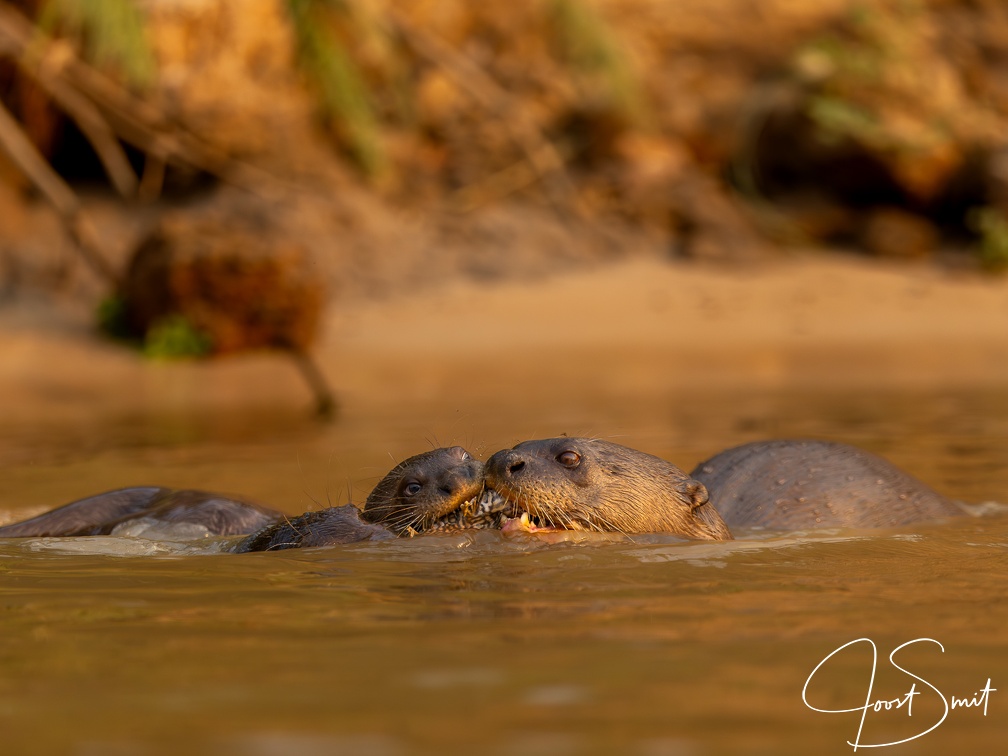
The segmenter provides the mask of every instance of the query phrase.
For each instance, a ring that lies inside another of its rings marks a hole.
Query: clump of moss
[[[182,314],[172,314],[158,321],[148,330],[144,337],[142,351],[147,357],[158,359],[195,358],[209,355],[213,348],[212,339],[204,332],[196,328]]]
[[[147,358],[158,359],[202,358],[213,352],[213,340],[207,333],[196,327],[182,314],[171,314],[160,319],[139,337],[130,326],[127,315],[127,301],[120,295],[110,295],[99,304],[96,314],[99,330],[109,337],[139,349]]]
[[[116,72],[130,86],[143,89],[153,83],[156,73],[156,63],[145,36],[142,16],[133,0],[46,0],[39,10],[38,23],[43,30],[72,38],[79,43],[84,57],[99,68]]]
[[[979,258],[985,269],[995,272],[1001,272],[1008,271],[1008,220],[1002,211],[997,208],[987,206],[974,209],[970,214],[968,220],[970,226],[980,236]]]

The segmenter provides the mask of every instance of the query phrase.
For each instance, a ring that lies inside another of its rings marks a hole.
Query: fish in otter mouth
[[[523,509],[517,504],[507,499],[494,489],[484,488],[479,495],[473,497],[462,504],[459,508],[435,521],[422,531],[413,530],[405,534],[411,536],[424,532],[453,532],[470,529],[495,529],[504,532],[524,532],[553,531],[556,527],[539,519]]]

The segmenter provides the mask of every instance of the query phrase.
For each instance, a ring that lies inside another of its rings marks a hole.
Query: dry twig
[[[118,276],[109,263],[104,259],[95,233],[82,210],[79,200],[74,192],[50,166],[23,132],[15,119],[4,106],[0,103],[0,145],[7,153],[11,160],[31,181],[58,213],[66,229],[77,245],[88,264],[100,275],[114,284],[118,283]]]

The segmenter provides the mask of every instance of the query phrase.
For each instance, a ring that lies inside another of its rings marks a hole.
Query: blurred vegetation
[[[213,352],[213,342],[209,335],[193,326],[185,316],[177,313],[162,318],[151,326],[140,340],[135,337],[127,320],[127,303],[121,295],[112,295],[102,300],[97,311],[98,326],[102,333],[113,339],[141,350],[145,356],[154,359],[198,358],[207,356]]]
[[[1002,272],[1008,270],[1008,219],[1002,211],[996,208],[986,207],[975,209],[970,216],[971,223],[980,236],[981,241],[979,254],[982,264],[988,269],[995,272]]]
[[[575,75],[582,80],[579,85],[589,98],[598,98],[600,106],[612,108],[629,122],[640,122],[644,114],[644,103],[640,85],[630,68],[628,61],[611,28],[592,5],[581,0],[553,0],[546,7],[546,14],[559,47],[561,58]]]
[[[144,90],[154,82],[156,75],[156,64],[144,33],[143,18],[134,0],[44,0],[37,17],[38,26],[49,34],[62,36],[75,41],[84,58],[100,68],[115,73],[131,86]]]
[[[971,148],[986,145],[997,139],[998,117],[986,98],[973,91],[952,42],[960,46],[964,42],[941,29],[942,20],[933,4],[922,0],[889,0],[873,3],[855,2],[834,28],[812,38],[796,52],[792,69],[806,89],[805,110],[824,142],[835,144],[847,141],[859,145],[886,165],[897,184],[915,198],[927,201],[940,191]]]
[[[934,53],[930,48],[931,39],[925,26],[929,20],[922,3],[910,0],[893,3],[858,4],[851,9],[841,28],[814,39],[798,53],[798,70],[819,94],[809,98],[810,113],[825,135],[837,138],[852,137],[881,148],[895,147],[913,137],[922,139],[939,137],[932,132],[949,129],[949,125],[936,117],[935,108],[945,106],[942,102],[919,102],[935,91]],[[912,134],[897,127],[897,118],[908,111],[911,116],[924,116]]]
[[[314,85],[323,117],[349,155],[366,174],[373,175],[379,172],[384,164],[385,158],[380,144],[378,127],[368,88],[360,71],[337,34],[337,20],[354,26],[348,3],[337,0],[285,0],[295,33],[298,61]]]
[[[154,324],[146,334],[143,345],[143,352],[148,357],[158,359],[196,358],[209,355],[213,350],[212,340],[207,334],[195,328],[184,315],[177,314],[168,316]]]
[[[992,167],[1008,145],[1008,5],[990,0],[836,0],[821,11],[816,3],[770,2],[759,8],[741,0],[682,5],[672,14],[663,5],[633,0],[518,0],[505,6],[452,0],[404,5],[387,0],[278,0],[270,12],[288,24],[275,36],[284,61],[293,57],[328,135],[362,176],[382,201],[469,211],[514,196],[549,207],[567,222],[599,218],[623,220],[666,235],[679,255],[730,259],[745,248],[766,249],[766,240],[851,246],[878,255],[935,257],[947,247],[970,245],[976,261],[991,270],[1004,268],[1004,218],[1008,217],[1008,179]],[[41,0],[18,4],[35,10],[40,28],[73,41],[82,56],[133,88],[150,86],[158,103],[155,57],[145,39],[144,12],[156,13],[135,0]],[[258,37],[234,66],[253,78],[264,43]],[[173,32],[179,40],[200,11],[196,4]],[[175,67],[192,64],[184,44]],[[272,149],[297,151],[298,144],[275,144]],[[201,76],[190,75],[185,86],[198,87]]]
[[[96,311],[96,319],[100,331],[115,340],[126,341],[130,340],[131,335],[126,316],[126,304],[124,298],[119,295],[111,295],[101,300]]]

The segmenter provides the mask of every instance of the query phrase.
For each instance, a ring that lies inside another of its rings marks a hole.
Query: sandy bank
[[[484,284],[460,281],[415,295],[343,308],[336,301],[317,356],[344,402],[399,404],[456,390],[477,398],[517,390],[562,395],[566,387],[613,392],[642,390],[660,386],[704,387],[761,386],[892,386],[995,385],[1008,381],[1008,278],[956,277],[930,267],[887,267],[865,260],[828,256],[811,256],[742,271],[649,261],[627,262],[533,282]],[[151,363],[93,336],[82,314],[12,303],[0,310],[0,384],[7,416],[13,420],[68,417],[106,407],[141,412],[148,408],[215,407],[238,409],[248,404],[302,407],[307,401],[306,390],[289,362],[267,355],[232,358],[209,363]]]

